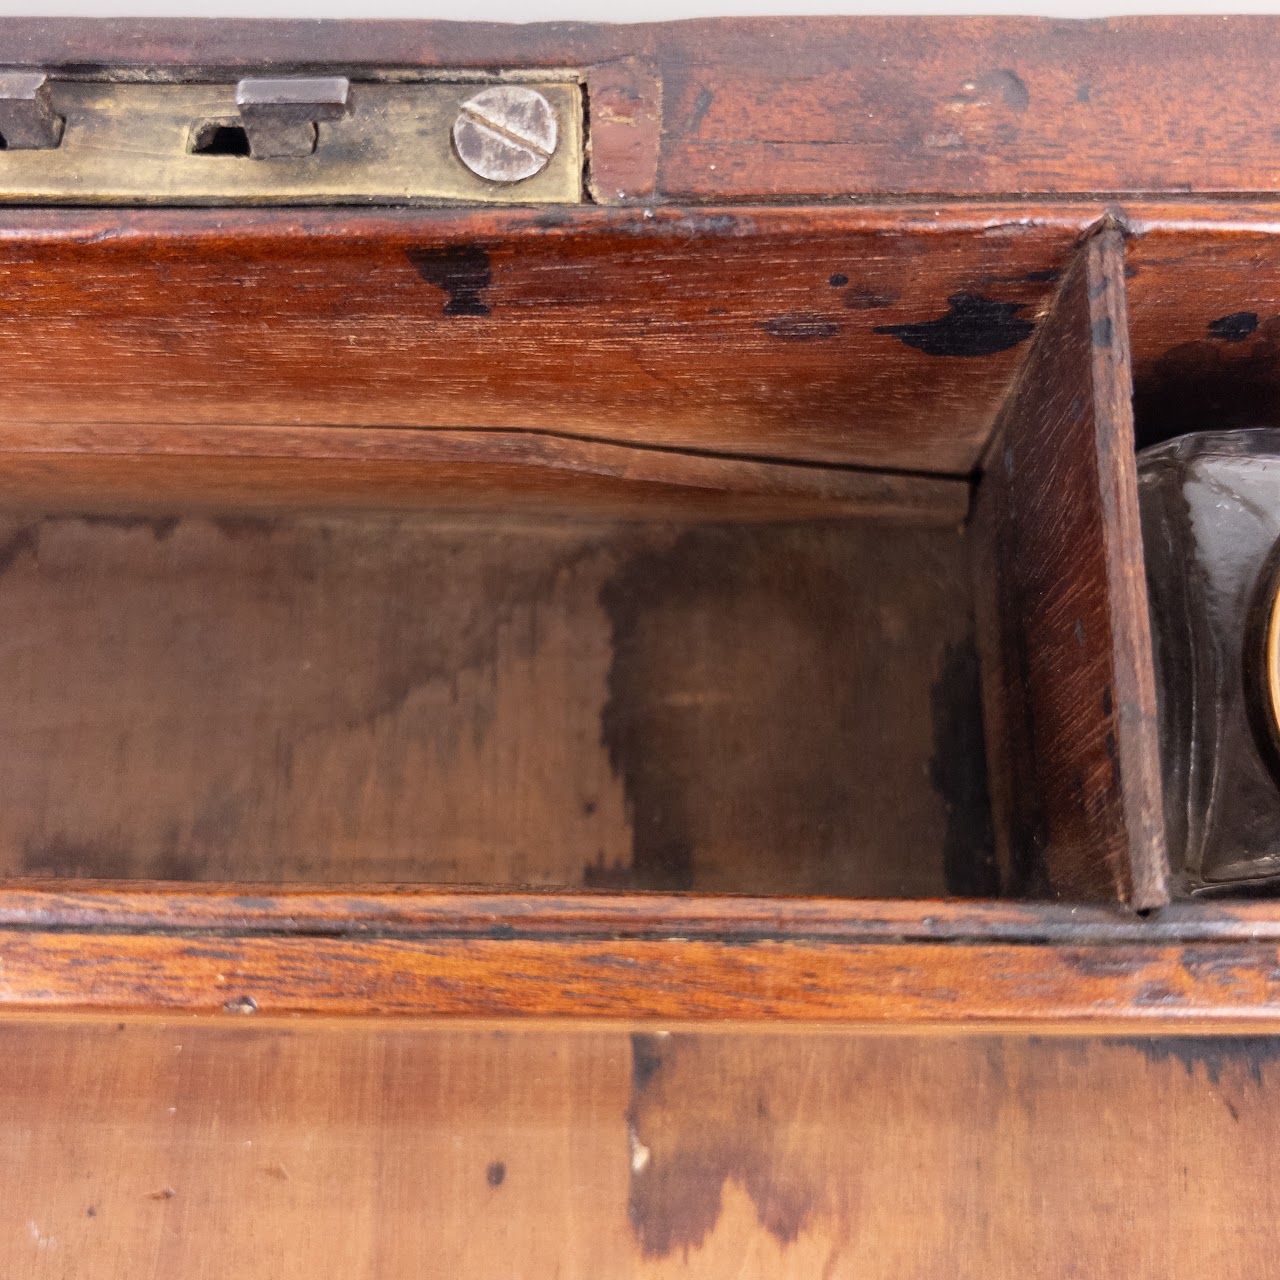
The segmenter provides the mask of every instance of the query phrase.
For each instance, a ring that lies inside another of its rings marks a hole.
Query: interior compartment
[[[1253,582],[1258,557],[1268,554],[1268,541],[1251,542],[1269,527],[1266,500],[1239,482],[1220,474],[1199,479],[1200,501],[1170,495],[1167,514],[1154,500],[1143,515],[1148,570],[1170,574],[1179,563],[1178,581],[1193,585],[1187,595],[1214,601],[1201,615],[1206,624],[1238,632],[1238,647],[1223,645],[1203,667],[1221,679],[1219,687],[1195,687],[1182,650],[1187,642],[1169,624],[1156,660],[1164,682],[1176,682],[1181,696],[1164,701],[1166,804],[1175,892],[1182,897],[1205,893],[1223,897],[1276,894],[1277,887],[1267,868],[1267,842],[1280,799],[1259,734],[1245,718],[1255,686],[1239,669],[1251,639],[1248,627],[1228,614],[1226,581]],[[1207,227],[1194,236],[1183,229],[1138,238],[1130,246],[1135,428],[1139,449],[1184,437],[1280,426],[1280,256],[1274,229]],[[1199,557],[1216,539],[1221,542],[1219,581]],[[1214,746],[1191,767],[1193,736],[1186,709],[1195,703],[1196,747]],[[1167,611],[1183,591],[1167,581],[1160,591]],[[1211,829],[1216,837],[1205,856],[1200,832]]]
[[[1157,901],[1160,880],[1132,873],[1143,840],[1140,732],[1128,722],[1131,601],[1105,569],[1132,439],[1111,430],[1124,335],[1119,237],[1077,254],[1061,228],[1000,240],[930,225],[927,240],[866,225],[825,227],[755,210],[759,225],[599,220],[575,210],[562,233],[522,212],[490,218],[490,247],[423,249],[425,219],[302,226],[294,213],[234,242],[193,212],[175,237],[149,212],[101,249],[52,224],[48,252],[4,262],[17,311],[75,332],[70,366],[25,335],[14,353],[21,384],[0,440],[0,875],[11,877],[551,887],[896,897],[1027,895]],[[1037,595],[1062,583],[1086,596],[1081,612],[1045,617]],[[1093,358],[1120,288],[1112,365]],[[77,262],[96,273],[87,290],[68,283]],[[1123,791],[1107,752],[1125,761]],[[1050,536],[1065,511],[1071,538]]]
[[[387,512],[9,515],[0,526],[0,632],[0,871],[7,875],[251,881],[439,882],[889,896],[994,893],[966,541],[956,523],[868,517],[722,523]]]

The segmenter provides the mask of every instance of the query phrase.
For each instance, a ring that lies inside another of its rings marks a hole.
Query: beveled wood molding
[[[383,1018],[614,1021],[658,1026],[771,1024],[966,1030],[1027,1029],[1048,1032],[1263,1030],[1280,1025],[1280,913],[1270,904],[1182,904],[1145,919],[1117,908],[1008,903],[802,900],[651,894],[508,894],[462,890],[272,889],[262,886],[115,886],[29,882],[0,889],[0,1016],[33,1012]]]

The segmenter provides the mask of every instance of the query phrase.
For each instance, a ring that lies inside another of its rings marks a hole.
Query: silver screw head
[[[497,183],[513,183],[532,177],[544,168],[554,153],[557,144],[558,126],[554,109],[543,95],[530,87],[521,85],[498,85],[484,90],[467,100],[461,107],[452,129],[453,146],[464,165],[482,179]]]

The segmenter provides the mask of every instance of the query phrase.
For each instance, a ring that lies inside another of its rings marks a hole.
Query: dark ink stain
[[[180,850],[177,845],[178,835],[175,831],[170,833],[166,846],[155,855],[150,866],[148,878],[165,881],[178,882],[198,881],[203,878],[203,873],[206,863],[189,852]]]
[[[1041,284],[1056,283],[1061,277],[1061,272],[1057,269],[1038,269],[1011,276],[989,275],[982,277],[983,283],[988,284],[1018,284],[1022,283]]]
[[[1105,743],[1105,747],[1108,758],[1114,760],[1116,756],[1117,744],[1114,732],[1110,731],[1106,734]]]
[[[490,314],[490,309],[481,296],[491,285],[491,268],[489,253],[479,245],[460,245],[431,250],[423,249],[408,250],[406,255],[423,280],[443,290],[448,298],[442,314],[453,317],[482,317]]]
[[[849,277],[842,273],[837,272],[832,274],[829,278],[829,283],[832,287],[839,288],[846,286],[849,282]]]
[[[1078,86],[1076,94],[1076,101],[1082,104],[1086,104],[1090,103],[1092,86],[1086,83]]]
[[[636,887],[636,870],[633,864],[607,862],[602,850],[596,860],[585,865],[583,875],[583,885],[591,889],[626,889]]]
[[[1146,447],[1188,432],[1204,430],[1207,423],[1220,430],[1277,425],[1280,400],[1280,316],[1259,321],[1248,342],[1226,334],[1172,346],[1156,358],[1134,363],[1134,413],[1138,447]]]
[[[747,1190],[761,1225],[782,1245],[793,1243],[817,1208],[818,1194],[806,1169],[788,1161],[788,1114],[777,1117],[759,1093],[757,1076],[736,1077],[731,1064],[719,1060],[727,1046],[676,1034],[664,1037],[634,1036],[632,1047],[644,1055],[645,1066],[633,1068],[633,1089],[627,1118],[634,1141],[646,1148],[650,1157],[632,1173],[627,1212],[644,1258],[661,1258],[698,1248],[720,1220],[724,1184],[731,1180]],[[785,1076],[774,1082],[775,1093],[787,1093]]]
[[[21,865],[24,874],[42,877],[101,879],[129,879],[138,873],[129,851],[105,842],[72,840],[62,835],[56,835],[43,841],[27,843],[22,850]]]
[[[1257,312],[1241,311],[1223,316],[1210,322],[1208,326],[1209,335],[1213,338],[1232,343],[1242,342],[1254,334],[1258,327],[1259,319]]]
[[[979,663],[974,641],[971,637],[946,649],[939,677],[931,691],[934,755],[930,763],[930,780],[943,802],[948,820],[942,850],[947,894],[962,897],[995,897],[999,892],[999,870],[996,863],[982,725]]]
[[[166,541],[174,532],[182,520],[179,516],[157,517],[146,517],[95,515],[85,515],[79,517],[84,524],[128,531],[139,529],[148,529],[157,543]]]
[[[812,313],[797,313],[783,314],[762,323],[760,327],[773,337],[793,341],[823,340],[833,337],[839,332],[839,324]]]
[[[1184,1037],[1132,1038],[1116,1042],[1140,1051],[1151,1063],[1162,1063],[1172,1061],[1180,1063],[1189,1077],[1194,1078],[1197,1067],[1203,1068],[1209,1084],[1218,1086],[1226,1072],[1246,1072],[1255,1085],[1262,1086],[1264,1082],[1264,1069],[1280,1060],[1280,1036],[1213,1036],[1189,1035]]]
[[[223,515],[212,517],[211,522],[221,535],[231,541],[261,539],[270,536],[280,524],[278,518],[240,514],[242,515]]]
[[[631,1036],[632,1058],[632,1085],[633,1093],[643,1093],[663,1064],[662,1039],[656,1036],[636,1033]]]
[[[86,1216],[90,1218],[95,1218],[97,1213],[96,1206],[89,1206],[86,1211]]]
[[[810,894],[862,894],[869,868],[846,852],[863,830],[868,788],[879,784],[863,766],[869,711],[865,680],[849,662],[849,648],[884,599],[879,585],[849,589],[848,577],[876,558],[875,582],[893,585],[899,572],[919,576],[922,564],[949,578],[960,569],[951,532],[888,537],[871,527],[855,531],[845,522],[700,524],[662,542],[638,544],[602,585],[598,598],[610,625],[611,659],[600,733],[612,770],[624,788],[630,843],[630,870],[598,864],[587,874],[590,886],[639,889],[687,890],[695,886],[700,841],[728,841],[742,850],[735,880],[743,892],[775,892],[782,872],[767,851],[784,837]],[[922,758],[916,757],[918,795],[930,802]],[[927,872],[940,892],[944,886],[940,855]],[[896,860],[884,870],[890,878],[914,874]],[[892,710],[874,732],[895,733]],[[902,600],[900,587],[885,586],[890,599]],[[895,656],[892,678],[906,678]]]
[[[1016,315],[1025,308],[1025,304],[1000,302],[978,295],[958,293],[948,299],[950,309],[946,315],[930,321],[878,327],[873,332],[897,338],[905,344],[930,356],[971,358],[991,355],[1010,349],[1029,338],[1034,330],[1033,323]]]
[[[714,94],[710,89],[704,86],[700,86],[687,122],[685,128],[686,133],[692,135],[697,133],[714,99]]]
[[[1113,695],[1111,686],[1108,684],[1104,687],[1102,703],[1104,715],[1109,716],[1113,714]]]
[[[486,1170],[486,1181],[491,1188],[500,1187],[504,1182],[506,1174],[506,1165],[500,1161],[494,1161],[489,1164]]]
[[[850,310],[872,310],[889,308],[897,301],[897,296],[877,292],[863,285],[854,285],[846,289],[842,296],[843,305]]]
[[[1105,349],[1110,348],[1114,339],[1113,323],[1110,317],[1103,316],[1095,320],[1091,327],[1093,345]]]
[[[0,546],[0,575],[6,573],[21,554],[30,554],[33,558],[37,555],[39,536],[38,525],[27,525],[15,530]]]

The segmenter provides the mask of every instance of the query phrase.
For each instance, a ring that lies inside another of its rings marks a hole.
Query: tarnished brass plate
[[[0,150],[0,202],[85,205],[384,204],[519,204],[576,203],[582,199],[583,133],[581,87],[572,83],[540,83],[535,86],[556,112],[558,131],[556,150],[543,170],[521,182],[491,183],[470,172],[453,149],[452,133],[461,105],[486,86],[478,82],[352,83],[348,116],[319,124],[315,153],[301,158],[258,159],[236,154],[203,154],[193,150],[215,125],[240,126],[234,84],[105,83],[64,81],[52,84],[53,107],[66,121],[60,147],[43,150]]]

